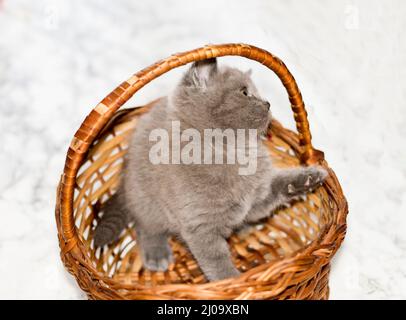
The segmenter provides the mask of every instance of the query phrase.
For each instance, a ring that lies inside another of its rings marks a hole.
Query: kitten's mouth
[[[266,137],[270,137],[270,133],[272,124],[272,117],[270,113],[269,114],[265,124],[263,128],[260,132],[261,134],[262,135]]]

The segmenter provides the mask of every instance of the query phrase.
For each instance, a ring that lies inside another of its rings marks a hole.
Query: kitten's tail
[[[127,213],[118,193],[116,193],[113,197],[108,200],[103,207],[103,215],[96,228],[94,236],[94,243],[95,247],[101,247],[107,244],[110,244],[118,239],[122,231],[127,225],[129,222],[129,218]]]

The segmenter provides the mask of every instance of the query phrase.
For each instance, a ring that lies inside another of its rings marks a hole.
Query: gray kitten
[[[162,128],[171,132],[171,124],[174,119],[180,122],[181,130],[193,128],[201,132],[207,128],[256,129],[261,133],[265,132],[270,122],[269,103],[261,98],[249,75],[234,68],[217,66],[216,58],[194,63],[188,70],[170,97],[163,99],[140,119],[129,148],[119,190],[106,204],[103,216],[95,231],[95,246],[99,247],[115,241],[129,222],[134,221],[144,266],[151,270],[166,270],[173,259],[168,240],[169,235],[176,235],[185,242],[207,278],[211,281],[235,276],[239,274],[232,262],[226,239],[235,230],[247,223],[255,222],[270,215],[278,207],[319,186],[327,176],[327,172],[318,166],[278,169],[273,166],[267,149],[258,136],[256,174],[242,176],[238,174],[239,164],[161,164],[155,165],[150,162],[149,153],[153,144],[148,138],[154,128]]]

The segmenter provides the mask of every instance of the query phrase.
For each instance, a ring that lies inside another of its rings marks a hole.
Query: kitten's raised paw
[[[287,194],[292,197],[299,196],[309,192],[311,192],[321,185],[327,176],[328,175],[327,171],[323,168],[319,166],[312,166],[310,167],[304,168],[302,172],[293,180],[288,184],[287,189]]]
[[[157,247],[149,248],[143,255],[143,261],[145,268],[151,271],[166,271],[171,263],[173,262],[173,257],[172,252],[169,246],[164,246],[162,247]]]

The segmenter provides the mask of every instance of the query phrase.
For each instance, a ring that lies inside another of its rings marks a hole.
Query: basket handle
[[[304,103],[300,91],[294,78],[283,62],[278,58],[265,50],[246,44],[223,44],[221,45],[210,45],[190,51],[175,54],[144,69],[135,74],[120,85],[97,105],[86,118],[74,137],[69,148],[64,169],[64,173],[61,180],[60,197],[61,208],[59,208],[64,239],[68,242],[77,240],[73,215],[73,195],[76,176],[85,154],[104,126],[118,109],[138,91],[149,82],[172,69],[186,64],[195,61],[224,56],[240,56],[257,61],[269,68],[278,76],[287,91],[299,135],[299,142],[301,147],[300,156],[302,164],[314,164],[323,160],[323,153],[313,148],[311,142],[311,135]],[[68,248],[75,246],[71,243]]]

